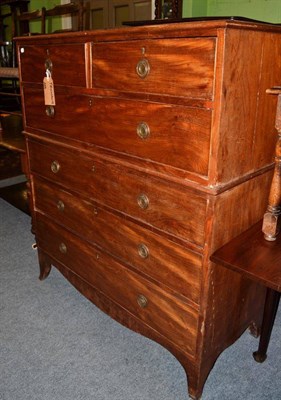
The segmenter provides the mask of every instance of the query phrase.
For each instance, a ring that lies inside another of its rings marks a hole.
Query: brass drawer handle
[[[140,208],[143,209],[143,210],[148,208],[149,204],[149,198],[144,194],[140,194],[137,199],[137,202]]]
[[[49,58],[45,60],[45,69],[51,72],[53,67],[53,62],[52,64],[51,58],[50,60]]]
[[[58,172],[60,169],[60,165],[58,161],[53,161],[51,164],[51,171],[54,173],[58,173]]]
[[[143,79],[144,78],[150,73],[150,65],[147,59],[142,59],[137,63],[136,70],[136,71],[139,77]]]
[[[140,257],[144,259],[148,258],[149,254],[149,250],[147,246],[144,244],[140,244],[138,247],[138,253]]]
[[[59,248],[60,252],[63,254],[67,253],[67,248],[65,244],[64,243],[60,243]]]
[[[59,200],[57,203],[57,207],[59,211],[63,212],[65,207],[64,203],[62,202],[64,201]]]
[[[46,105],[46,109],[45,112],[46,110],[46,115],[49,117],[53,118],[55,115],[55,110],[54,106],[52,106],[48,105],[47,107]]]
[[[137,129],[137,135],[142,139],[147,139],[149,137],[150,133],[150,129],[147,123],[146,122],[142,122],[138,124]]]
[[[137,301],[138,305],[142,308],[146,308],[148,305],[148,300],[144,295],[140,294],[139,296],[138,294]]]

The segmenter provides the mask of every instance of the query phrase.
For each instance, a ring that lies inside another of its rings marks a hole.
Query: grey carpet
[[[38,279],[38,267],[36,251],[31,248],[34,239],[30,231],[30,218],[4,201],[0,199],[0,400],[187,400],[185,372],[176,359],[166,350],[159,345],[121,326],[103,313],[81,295],[54,268],[47,280],[41,283]],[[281,399],[281,310],[279,310],[272,335],[267,361],[263,364],[256,364],[252,357],[252,353],[257,347],[258,341],[245,332],[238,341],[220,356],[209,376],[203,394],[202,400],[277,400]]]

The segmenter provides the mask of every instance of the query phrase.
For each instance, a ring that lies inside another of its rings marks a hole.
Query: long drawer
[[[37,215],[36,220],[36,237],[38,245],[53,258],[66,266],[92,286],[123,307],[164,336],[172,341],[185,352],[194,354],[196,345],[196,336],[198,325],[198,312],[170,294],[117,262],[107,255],[82,241],[78,237],[63,229],[43,216]]]
[[[33,128],[51,132],[56,134],[94,144],[103,147],[122,152],[172,166],[206,176],[208,171],[211,122],[212,114],[210,110],[163,104],[120,99],[95,97],[74,94],[67,88],[56,88],[56,101],[55,112],[52,117],[47,117],[44,99],[43,90],[25,86],[24,93],[26,116],[26,125]]]
[[[93,43],[93,87],[104,88],[126,91],[153,93],[207,99],[212,99],[213,95],[214,67],[215,63],[216,43],[216,38],[186,38],[180,39],[140,40],[118,42],[98,43]]]
[[[28,149],[31,172],[42,176],[67,188],[75,188],[75,191],[82,193],[99,202],[120,211],[148,224],[173,235],[200,245],[204,244],[204,225],[206,209],[206,199],[188,188],[173,184],[120,164],[93,156],[86,155],[82,152],[71,150],[62,146],[43,145],[29,140]]]
[[[46,75],[46,69],[48,68],[52,74],[55,85],[77,86],[86,87],[86,81],[85,50],[85,43],[75,43],[73,44],[39,45],[26,45],[20,48],[19,50],[21,54],[21,70],[22,76],[21,78],[23,82],[34,82],[41,83]]]
[[[94,242],[106,250],[145,274],[150,276],[177,291],[197,303],[199,302],[201,278],[201,272],[202,256],[170,241],[128,220],[108,211],[89,201],[83,200],[70,192],[37,177],[34,181],[35,208],[41,212],[49,216],[58,223],[65,226],[90,242]]]

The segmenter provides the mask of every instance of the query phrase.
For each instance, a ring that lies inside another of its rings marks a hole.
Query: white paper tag
[[[56,105],[55,100],[55,96],[54,85],[52,77],[47,75],[43,80],[44,96],[45,105],[55,106]]]

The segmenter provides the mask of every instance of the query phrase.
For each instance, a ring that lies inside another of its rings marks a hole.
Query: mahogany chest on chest
[[[265,211],[272,173],[275,138],[274,121],[276,98],[266,94],[266,89],[281,83],[281,29],[270,25],[230,20],[215,20],[161,25],[21,38],[17,39],[28,160],[32,221],[38,247],[41,279],[47,277],[53,264],[83,294],[110,316],[130,328],[159,342],[174,354],[186,369],[190,397],[196,399],[200,397],[208,374],[219,354],[237,339],[249,325],[257,333],[261,324],[265,292],[262,287],[210,262],[209,257],[219,247],[259,220]],[[43,77],[53,81],[55,99],[44,101]]]

